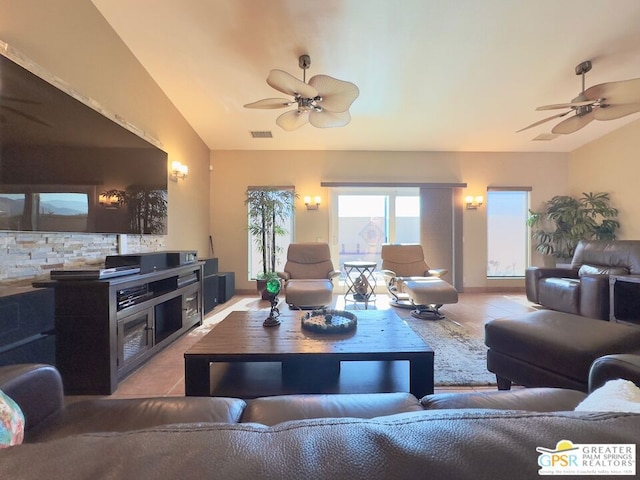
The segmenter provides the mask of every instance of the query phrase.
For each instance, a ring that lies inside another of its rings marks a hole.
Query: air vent
[[[537,136],[538,137],[533,138],[533,141],[549,141],[554,139],[558,137],[559,135],[560,134],[546,133],[542,133]]]
[[[254,138],[272,138],[273,136],[271,131],[251,131],[251,136]]]

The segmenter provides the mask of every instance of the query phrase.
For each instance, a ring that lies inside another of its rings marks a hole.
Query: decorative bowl
[[[344,333],[349,332],[356,328],[357,324],[357,317],[352,313],[347,311],[328,309],[310,311],[304,314],[301,320],[301,325],[303,329],[321,333]]]

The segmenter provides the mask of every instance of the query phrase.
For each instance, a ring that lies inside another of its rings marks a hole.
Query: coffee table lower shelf
[[[283,374],[282,363],[276,362],[210,363],[210,395],[243,398],[251,398],[274,395],[313,393],[334,394],[409,391],[409,361],[359,361],[357,362],[340,362],[338,375],[318,375],[317,371],[305,375],[292,372]],[[201,391],[198,395],[208,395]]]
[[[243,398],[298,393],[341,393],[410,392],[419,398],[434,391],[434,352],[409,326],[389,310],[358,312],[358,325],[355,331],[330,335],[301,329],[301,321],[298,312],[285,312],[280,316],[281,326],[267,329],[262,325],[265,313],[260,311],[233,311],[214,328],[185,352],[185,395],[190,396],[230,396]]]

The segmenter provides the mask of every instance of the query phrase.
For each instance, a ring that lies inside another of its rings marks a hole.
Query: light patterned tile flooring
[[[108,398],[127,398],[157,396],[184,396],[184,352],[203,336],[230,312],[239,301],[251,308],[262,309],[269,308],[269,303],[256,298],[251,302],[251,296],[236,295],[224,304],[218,306],[204,318],[203,325],[192,330],[163,350],[121,382],[116,392]],[[502,293],[461,293],[457,304],[444,306],[442,310],[449,319],[473,329],[477,329],[479,334],[483,332],[484,324],[491,319],[533,311],[532,305],[527,301],[524,294]],[[436,387],[436,393],[486,390],[496,389],[495,387]],[[389,308],[386,295],[377,295],[376,308]],[[344,307],[343,296],[336,296],[336,308]],[[280,309],[289,308],[282,303]]]

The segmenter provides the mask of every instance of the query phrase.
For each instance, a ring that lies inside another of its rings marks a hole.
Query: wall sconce
[[[318,209],[321,202],[321,197],[319,196],[315,196],[314,199],[314,203],[312,203],[311,198],[310,196],[305,196],[304,198],[304,202],[307,209],[308,210],[316,210]]]
[[[98,200],[100,205],[107,209],[117,209],[119,205],[119,201],[118,196],[114,195],[110,196],[108,196],[104,194],[99,194]]]
[[[483,200],[484,200],[483,196],[467,196],[466,198],[465,196],[466,207],[467,209],[474,210],[483,205]]]
[[[187,176],[189,170],[187,165],[183,165],[178,161],[172,161],[171,166],[170,178],[177,183],[178,178],[185,179]]]

